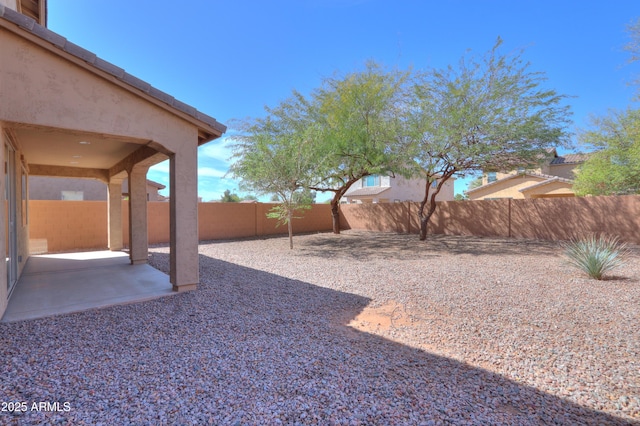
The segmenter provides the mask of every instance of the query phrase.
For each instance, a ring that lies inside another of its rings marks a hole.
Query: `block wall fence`
[[[618,235],[622,240],[640,245],[640,195],[625,196],[510,200],[462,201],[440,202],[428,228],[428,233],[435,234],[517,238],[522,239],[563,240],[591,233],[604,233]],[[107,249],[107,205],[105,201],[35,201],[29,201],[29,218],[30,250],[31,254],[100,249]],[[201,241],[231,239],[286,234],[286,226],[276,227],[276,220],[265,217],[274,204],[258,203],[200,203],[199,208],[199,237]],[[406,203],[341,205],[341,224],[343,229],[365,230],[401,233],[418,233],[417,203]],[[169,202],[148,202],[148,232],[150,244],[169,243]],[[305,212],[304,217],[293,222],[294,233],[329,232],[332,226],[330,208],[328,204],[317,204]],[[125,247],[128,243],[128,203],[123,201],[123,232]]]
[[[474,201],[440,201],[428,227],[428,233],[434,234],[516,238],[520,239],[565,240],[593,233],[605,233],[619,236],[622,240],[634,244],[640,244],[640,195],[623,196],[522,199],[509,199]],[[402,233],[419,233],[419,220],[417,216],[418,203],[391,204],[343,205],[340,212],[344,218],[343,228]]]
[[[31,254],[65,252],[77,250],[103,250],[108,248],[107,223],[107,201],[50,201],[30,200],[29,205],[29,237]],[[277,226],[277,220],[267,218],[266,213],[275,205],[266,203],[200,203],[198,207],[199,237],[201,241],[267,236],[287,233],[287,226]],[[148,244],[168,243],[170,239],[170,215],[168,202],[148,202]],[[331,231],[331,217],[329,205],[320,204],[305,212],[304,219],[293,221],[294,232],[299,233]],[[122,201],[123,240],[126,247],[129,243],[129,218],[128,201]]]

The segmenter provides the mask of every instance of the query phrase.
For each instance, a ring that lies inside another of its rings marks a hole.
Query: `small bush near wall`
[[[565,255],[571,265],[582,271],[592,278],[598,280],[602,280],[605,273],[607,273],[623,265],[629,253],[626,243],[621,243],[619,237],[615,236],[601,235],[594,235],[572,240],[564,244]]]

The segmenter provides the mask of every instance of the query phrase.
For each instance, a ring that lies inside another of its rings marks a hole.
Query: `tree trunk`
[[[426,240],[427,232],[427,227],[428,223],[436,208],[435,195],[434,193],[430,198],[429,209],[425,215],[423,211],[424,207],[424,203],[422,203],[419,214],[420,220],[420,240],[422,241]]]
[[[289,237],[290,249],[293,249],[293,233],[292,226],[293,212],[290,210],[288,214],[288,231]]]
[[[331,189],[315,187],[309,187],[310,190],[321,191],[329,191],[334,192],[334,196],[330,202],[331,208],[332,222],[333,234],[340,234],[340,206],[340,200],[342,197],[355,182],[360,178],[368,175],[369,174],[364,174],[359,177],[352,176],[343,186],[337,189]]]
[[[339,205],[339,198],[337,201],[335,196],[334,198],[331,202],[331,207],[332,223],[333,233],[336,234],[340,234],[340,228]]]
[[[420,205],[418,210],[418,214],[420,226],[419,240],[422,241],[426,240],[427,230],[427,226],[430,215],[425,215],[424,210],[429,198],[431,184],[427,178],[425,189],[425,195]]]
[[[436,197],[445,182],[451,177],[455,170],[447,172],[441,177],[434,191],[430,193],[431,184],[428,180],[425,189],[425,196],[418,210],[418,214],[420,221],[420,232],[419,237],[420,241],[426,240],[427,232],[427,226],[430,219],[436,209]],[[427,204],[429,203],[428,211],[425,214],[424,210]]]

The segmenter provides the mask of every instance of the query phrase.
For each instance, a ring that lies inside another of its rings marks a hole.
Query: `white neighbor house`
[[[359,180],[349,189],[341,199],[341,203],[389,203],[409,201],[418,202],[423,200],[425,192],[425,179],[406,179],[400,176],[395,177],[375,175],[370,175]],[[454,200],[454,178],[450,178],[443,186],[436,198],[437,201],[450,201]],[[434,189],[438,182],[433,182]]]

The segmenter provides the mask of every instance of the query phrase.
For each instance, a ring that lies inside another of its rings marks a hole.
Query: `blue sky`
[[[576,128],[586,128],[589,115],[602,115],[612,108],[619,109],[632,105],[634,89],[627,84],[640,72],[638,64],[627,65],[628,54],[622,48],[629,41],[625,26],[640,17],[640,0],[426,0],[422,1],[334,0],[292,0],[250,1],[194,0],[183,2],[160,0],[49,0],[48,23],[50,29],[225,124],[236,118],[263,116],[265,105],[274,106],[289,96],[293,88],[306,95],[320,85],[323,77],[360,70],[369,58],[391,68],[440,68],[455,63],[467,52],[482,54],[493,46],[498,36],[504,40],[503,53],[525,49],[523,57],[531,63],[531,70],[546,72],[548,87],[575,98],[569,100]],[[205,201],[218,199],[226,188],[238,193],[236,182],[225,177],[229,154],[224,137],[201,147],[199,151],[199,194]],[[168,161],[153,167],[147,177],[168,185]],[[456,193],[464,190],[464,182],[456,184]]]

